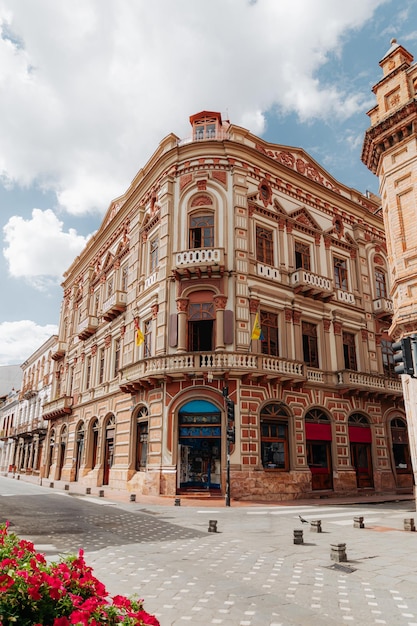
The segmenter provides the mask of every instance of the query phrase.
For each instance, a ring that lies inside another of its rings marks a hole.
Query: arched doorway
[[[61,480],[62,475],[62,471],[65,461],[66,452],[67,438],[68,433],[66,425],[64,425],[61,432],[59,450],[58,457],[57,480]]]
[[[105,449],[104,462],[103,485],[108,485],[109,483],[110,470],[113,464],[114,458],[115,427],[115,417],[113,414],[108,421],[106,427]]]
[[[74,480],[77,481],[79,477],[79,472],[82,460],[83,451],[84,447],[84,425],[83,423],[78,426],[76,437],[76,451],[75,472],[75,476]]]
[[[202,400],[195,400],[189,402],[180,409],[178,419],[178,426],[179,430],[178,437],[179,448],[178,452],[177,487],[179,491],[206,490],[220,490],[221,486],[221,411],[210,402]]]
[[[413,488],[413,474],[411,461],[407,425],[405,420],[400,417],[394,417],[390,423],[390,428],[392,444],[392,452],[393,462],[395,469],[396,484],[399,489],[404,489],[408,490]]]
[[[356,473],[357,488],[374,488],[372,457],[372,435],[369,421],[367,417],[360,413],[355,413],[349,416],[348,425],[348,429],[350,444],[351,461]]]
[[[311,409],[305,416],[306,446],[307,448],[307,462],[311,472],[312,478],[312,490],[333,490],[333,476],[331,446],[332,436],[330,419],[321,409]]]

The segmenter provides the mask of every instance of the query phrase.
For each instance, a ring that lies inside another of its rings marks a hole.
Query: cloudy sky
[[[363,192],[369,190],[378,193],[378,181],[359,160],[364,133],[370,122],[365,112],[375,104],[371,88],[381,77],[379,63],[394,37],[417,57],[417,2],[407,0],[153,0],[0,0],[0,232],[2,240],[0,260],[0,365],[20,364],[56,330],[62,294],[60,284],[63,273],[97,228],[112,199],[122,194],[166,134],[173,132],[181,138],[189,136],[189,116],[203,109],[214,110],[271,142],[302,147],[338,180]]]

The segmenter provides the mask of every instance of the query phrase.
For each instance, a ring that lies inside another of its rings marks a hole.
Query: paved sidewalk
[[[63,482],[50,487],[49,482],[42,488],[47,492],[61,490],[97,504],[86,551],[86,561],[112,594],[138,594],[145,602],[145,608],[158,617],[162,626],[198,625],[243,626],[336,626],[350,623],[359,626],[382,624],[389,626],[417,626],[417,566],[415,559],[417,532],[404,531],[404,518],[417,519],[414,499],[410,495],[380,496],[273,503],[235,502],[228,508],[223,501],[181,499],[181,506],[175,506],[175,499],[143,497],[132,503],[125,495],[106,489],[104,495],[77,493],[66,489]],[[347,561],[337,563],[331,559],[332,545],[345,544]],[[48,537],[48,559],[58,555],[52,537]],[[364,516],[365,528],[354,528],[353,517]],[[311,521],[321,519],[322,533],[312,532]],[[303,544],[294,544],[294,530],[302,530]],[[214,520],[217,532],[208,532]]]

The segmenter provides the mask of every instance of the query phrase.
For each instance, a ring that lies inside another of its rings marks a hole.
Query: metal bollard
[[[346,549],[346,544],[344,543],[341,543],[337,544],[331,544],[331,552],[330,556],[331,560],[335,561],[336,562],[346,562],[347,560]]]
[[[293,540],[294,544],[303,544],[303,530],[299,529],[295,529],[293,532],[294,537]]]
[[[322,531],[321,524],[321,520],[311,520],[310,525],[310,531],[312,532],[321,533]]]
[[[406,531],[410,531],[414,532],[415,531],[415,527],[414,518],[405,518],[404,521],[404,530]]]
[[[217,531],[217,520],[209,520],[209,523],[208,532],[212,532],[216,533]]]
[[[355,516],[354,519],[354,528],[365,528],[364,519],[364,517],[360,516]]]
[[[180,506],[181,504],[181,499],[179,498],[175,498],[174,505],[176,506]]]

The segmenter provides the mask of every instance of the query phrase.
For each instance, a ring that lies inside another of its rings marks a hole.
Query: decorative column
[[[227,297],[223,295],[218,295],[213,298],[215,306],[216,314],[216,326],[215,347],[215,351],[221,351],[225,349],[224,336],[224,313],[227,302]]]
[[[337,370],[345,369],[344,357],[342,339],[342,322],[335,320],[333,320],[333,328],[335,340],[336,356],[336,366]]]
[[[302,340],[302,333],[300,328],[301,324],[301,320],[302,312],[293,310],[292,313],[293,329],[294,343],[295,353],[294,358],[299,361],[304,361],[303,347]],[[296,325],[298,328],[297,330],[295,329]]]
[[[187,317],[188,307],[189,302],[187,298],[183,298],[181,297],[176,300],[177,304],[178,320],[178,331],[177,352],[182,353],[186,352],[187,345],[186,342]]]

